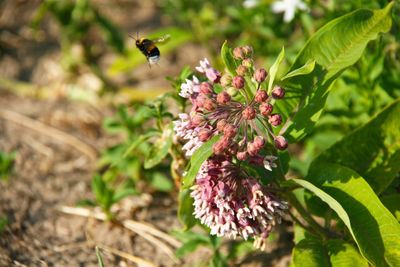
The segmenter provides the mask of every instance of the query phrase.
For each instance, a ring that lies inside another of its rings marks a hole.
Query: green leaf
[[[205,161],[211,156],[213,152],[212,148],[215,143],[219,140],[220,136],[218,135],[213,137],[194,152],[191,158],[190,163],[190,168],[187,173],[183,178],[183,186],[184,188],[188,188],[192,185],[197,174],[200,168],[204,161]]]
[[[194,212],[193,205],[193,199],[190,195],[190,190],[188,189],[182,189],[179,194],[178,213],[178,218],[180,222],[184,226],[184,230],[187,230],[193,227],[196,223],[196,221],[193,215],[193,210]]]
[[[286,89],[285,101],[277,101],[274,107],[276,111],[281,114],[286,122],[280,131],[280,134],[285,134],[289,141],[293,142],[302,138],[311,131],[323,110],[330,87],[334,80],[348,67],[354,64],[360,57],[369,41],[377,38],[379,33],[388,31],[391,26],[391,11],[394,1],[382,10],[373,10],[361,9],[336,19],[330,22],[320,29],[306,44],[298,55],[289,72],[296,70],[311,60],[314,60],[316,64],[314,69],[310,74],[292,77],[288,79],[282,84]]]
[[[230,73],[232,75],[236,75],[236,69],[240,64],[233,56],[232,49],[227,45],[227,41],[225,40],[221,48],[221,57],[224,64],[226,68]]]
[[[381,198],[382,203],[383,203],[388,210],[394,215],[396,219],[400,222],[400,194],[393,194],[389,195],[386,195]]]
[[[161,137],[152,145],[150,151],[145,160],[144,167],[145,169],[149,169],[160,163],[168,154],[168,152],[172,144],[173,134],[173,126],[172,121],[163,131],[163,133]]]
[[[151,179],[151,183],[152,187],[160,191],[165,192],[169,192],[173,189],[173,185],[172,181],[168,176],[163,173],[159,172],[156,172],[152,174]]]
[[[2,233],[6,227],[9,222],[7,217],[3,216],[5,217],[1,216],[3,217],[0,217],[0,234],[2,234]]]
[[[209,243],[203,240],[195,239],[196,240],[191,240],[185,243],[180,247],[177,249],[175,253],[178,258],[181,258],[191,252],[195,251],[199,246],[203,246]]]
[[[338,201],[328,194],[313,184],[308,181],[299,179],[292,179],[289,181],[292,181],[298,184],[308,190],[312,192],[323,201],[331,207],[331,209],[335,211],[339,217],[345,224],[348,228],[351,234],[355,237],[351,227],[350,219],[349,216],[346,211]]]
[[[315,60],[308,60],[303,66],[288,73],[283,77],[282,76],[281,81],[285,80],[292,77],[303,75],[311,73],[314,69],[315,65]]]
[[[400,170],[400,100],[397,100],[372,119],[366,124],[345,137],[340,141],[324,152],[312,163],[317,165],[321,162],[337,163],[352,169],[361,175],[377,193],[381,193],[389,186]]]
[[[329,267],[331,266],[328,259],[328,254],[326,248],[320,239],[311,235],[306,232],[305,238],[298,242],[295,246],[293,250],[292,255],[293,266],[300,267],[304,266],[311,267]]]
[[[285,56],[285,50],[283,46],[282,49],[276,60],[269,70],[269,76],[268,74],[269,79],[268,88],[268,93],[270,93],[272,89],[273,84],[280,65],[283,60]]]
[[[155,132],[151,132],[141,135],[132,142],[126,150],[123,155],[123,158],[125,158],[135,149],[142,143],[146,141],[148,139],[158,134],[158,133],[154,131]]]
[[[189,31],[174,27],[170,27],[162,29],[152,33],[145,37],[151,39],[162,37],[168,34],[172,37],[165,43],[157,45],[160,50],[161,57],[166,54],[177,49],[185,43],[193,39],[193,34]],[[134,40],[132,40],[129,46],[130,48],[128,49],[127,56],[118,57],[110,67],[108,71],[110,75],[114,75],[130,71],[134,68],[141,64],[146,63],[146,58],[135,46]]]
[[[381,202],[370,186],[359,174],[348,168],[337,164],[322,163],[317,165],[312,165],[307,180],[333,198],[339,203],[341,208],[335,210],[348,228],[357,244],[362,255],[375,266],[400,266],[400,225],[397,221]],[[343,209],[348,216],[343,221]]]
[[[130,196],[137,195],[138,193],[135,188],[123,188],[119,190],[118,190],[113,194],[112,199],[112,203],[116,203],[123,199],[124,198]]]
[[[333,240],[328,240],[327,244],[327,248],[331,263],[332,267],[355,267],[353,266],[362,267],[368,267],[369,265],[367,261],[361,256],[356,248],[352,245],[340,239],[331,239]]]

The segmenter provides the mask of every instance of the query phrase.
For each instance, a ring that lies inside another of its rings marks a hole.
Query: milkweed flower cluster
[[[275,162],[277,158],[271,153],[274,147],[279,150],[285,150],[288,144],[284,136],[274,135],[273,128],[282,124],[282,118],[280,114],[274,112],[274,104],[285,96],[284,88],[277,86],[268,92],[266,86],[267,71],[261,68],[255,69],[252,58],[253,50],[249,45],[233,49],[233,56],[237,62],[236,75],[222,74],[211,66],[207,59],[202,60],[196,70],[205,76],[202,80],[194,76],[181,85],[180,96],[189,100],[192,106],[189,112],[179,114],[179,120],[174,122],[174,128],[177,136],[184,141],[183,150],[188,157],[192,156],[194,152],[206,142],[216,135],[220,136],[219,140],[212,146],[213,154],[208,160],[204,162],[196,178],[191,195],[194,199],[194,215],[204,224],[211,228],[211,234],[235,238],[240,236],[246,239],[250,237],[255,239],[255,246],[262,249],[265,245],[265,241],[274,225],[280,222],[287,205],[272,194],[270,188],[262,185],[258,179],[247,174],[240,165],[242,164],[262,166],[270,171],[277,166]]]

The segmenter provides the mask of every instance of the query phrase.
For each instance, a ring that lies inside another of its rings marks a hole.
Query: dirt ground
[[[106,223],[90,218],[68,214],[59,210],[64,206],[73,207],[81,199],[92,198],[90,184],[96,165],[96,160],[101,150],[117,142],[118,138],[106,135],[102,129],[102,119],[114,113],[111,106],[95,106],[86,102],[71,101],[62,94],[53,93],[52,97],[43,99],[36,97],[34,92],[28,97],[23,97],[8,86],[0,85],[0,152],[18,151],[13,173],[8,182],[0,182],[0,215],[8,218],[6,230],[0,236],[0,267],[7,266],[98,266],[94,245],[125,252],[152,263],[156,266],[190,266],[210,255],[210,250],[202,249],[182,261],[176,261],[166,253],[166,249],[149,241],[149,237],[111,223]],[[63,93],[63,85],[68,77],[59,65],[60,48],[57,42],[58,30],[50,21],[44,24],[45,38],[41,41],[33,41],[27,26],[39,1],[10,0],[0,2],[0,44],[2,48],[0,58],[0,77],[49,86]],[[157,229],[167,233],[180,227],[176,217],[176,203],[172,195],[162,194],[154,195],[144,194],[137,197],[127,198],[118,208],[120,217],[146,223]],[[107,8],[111,1],[94,1],[123,31],[134,32],[139,28],[144,32],[169,23],[152,4],[145,1],[125,1],[119,0],[113,9]],[[167,87],[166,75],[175,76],[183,65],[195,66],[199,56],[204,57],[205,52],[194,44],[187,44],[182,49],[195,52],[167,56],[164,62],[156,72],[144,65],[134,71],[139,78],[134,85],[139,88]],[[267,253],[256,252],[235,265],[242,266],[287,266],[290,259],[290,233],[284,233],[285,227],[281,227],[281,239],[269,247]],[[103,255],[106,266],[136,266],[132,261],[103,249]],[[169,244],[171,251],[177,248]],[[111,55],[105,62],[112,60]]]

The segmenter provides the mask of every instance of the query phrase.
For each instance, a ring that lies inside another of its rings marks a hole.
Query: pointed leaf
[[[282,49],[273,65],[270,67],[269,72],[269,76],[268,74],[269,79],[268,86],[268,93],[270,93],[272,89],[273,84],[280,65],[283,60],[285,56],[285,50],[283,46]]]
[[[173,126],[172,121],[163,131],[162,135],[161,136],[152,146],[150,151],[145,160],[144,167],[145,169],[149,169],[152,168],[161,162],[168,154],[168,152],[172,144],[173,134]]]
[[[184,225],[184,230],[187,230],[191,228],[196,224],[196,220],[193,215],[194,208],[193,207],[193,199],[190,195],[190,190],[188,189],[182,189],[179,193],[178,214],[178,218],[180,222],[180,223]]]
[[[349,222],[344,222],[349,229],[360,250],[362,255],[375,266],[400,266],[400,225],[386,207],[382,204],[377,196],[365,180],[358,174],[349,168],[335,164],[322,163],[317,165],[312,165],[307,180],[311,182],[338,202],[348,215]]]
[[[213,152],[212,148],[215,143],[219,140],[220,136],[217,135],[212,138],[195,151],[191,158],[190,163],[190,168],[186,175],[184,176],[183,180],[183,184],[184,188],[186,188],[190,187],[193,183],[196,176],[200,168],[204,161],[208,159],[212,154]]]
[[[315,65],[315,60],[308,60],[303,66],[288,73],[283,77],[282,76],[281,81],[285,80],[292,77],[303,75],[311,73],[314,69]]]
[[[227,69],[230,73],[232,75],[236,75],[236,69],[240,64],[233,56],[232,49],[227,45],[227,41],[224,41],[224,42],[221,48],[221,57],[224,64]]]
[[[285,101],[277,101],[275,108],[283,117],[285,124],[281,129],[280,134],[284,134],[292,142],[300,139],[310,132],[318,119],[324,107],[330,86],[337,77],[348,67],[354,64],[360,57],[369,41],[377,38],[379,33],[388,31],[391,26],[391,11],[393,2],[386,7],[380,10],[373,10],[361,9],[341,17],[330,22],[320,29],[307,43],[300,52],[290,70],[290,72],[299,68],[310,60],[315,60],[316,64],[314,71],[307,75],[297,76],[285,80],[282,85],[286,88],[286,92]]]
[[[312,163],[317,165],[321,162],[337,163],[350,168],[356,171],[368,182],[375,192],[380,193],[395,179],[400,170],[400,100],[397,100],[372,119],[366,124],[345,137],[340,141],[324,152]]]

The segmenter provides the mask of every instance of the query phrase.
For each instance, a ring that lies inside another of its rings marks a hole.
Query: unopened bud
[[[247,151],[249,155],[253,157],[254,156],[258,154],[261,149],[262,148],[256,147],[258,146],[253,143],[255,142],[249,142],[247,145]]]
[[[228,74],[224,74],[221,78],[220,80],[220,84],[224,87],[229,86],[232,82],[232,76]]]
[[[236,73],[241,76],[247,75],[246,74],[248,70],[245,66],[241,65],[239,65],[236,69]]]
[[[242,49],[244,53],[245,58],[246,57],[250,57],[251,56],[253,52],[253,48],[251,46],[247,45],[245,46],[243,46]]]
[[[256,113],[255,109],[251,106],[247,106],[243,111],[242,114],[244,119],[245,118],[247,120],[252,120],[256,117]]]
[[[255,80],[259,83],[261,83],[266,79],[267,75],[267,71],[265,69],[261,68],[259,69],[257,69],[254,75]]]
[[[225,104],[228,103],[231,99],[230,95],[227,92],[223,91],[221,92],[217,95],[217,103],[221,104]]]
[[[216,155],[220,155],[229,147],[230,143],[230,139],[225,137],[223,137],[213,145],[213,151]]]
[[[245,53],[242,47],[237,47],[233,49],[233,55],[235,59],[243,59],[245,54]]]
[[[227,93],[231,96],[235,96],[237,93],[238,91],[239,90],[233,87],[228,87],[226,90]]]
[[[205,94],[211,94],[213,92],[213,88],[211,84],[207,82],[202,82],[200,85],[200,93]]]
[[[261,149],[264,145],[265,143],[264,138],[260,136],[256,136],[253,141],[253,142],[256,147]]]
[[[208,99],[206,95],[199,94],[201,95],[198,95],[195,99],[194,103],[199,107],[204,107],[204,104],[207,99]]]
[[[200,130],[198,134],[199,140],[203,142],[207,141],[210,137],[212,133],[212,130],[205,128],[204,128]]]
[[[262,103],[259,107],[260,112],[263,116],[267,116],[271,114],[273,109],[273,106],[269,103],[264,103],[266,102]]]
[[[248,69],[252,67],[253,63],[252,59],[251,58],[247,58],[243,60],[241,64],[242,65]]]
[[[235,76],[233,79],[232,84],[235,88],[240,89],[242,89],[243,88],[245,84],[245,80],[243,76]]]
[[[258,90],[255,95],[255,100],[256,102],[261,103],[268,99],[268,95],[266,91],[264,90]]]
[[[282,123],[282,119],[281,115],[277,114],[272,114],[271,116],[270,114],[268,121],[271,125],[275,127],[281,124]]]
[[[276,136],[274,140],[275,147],[280,150],[284,150],[288,147],[288,143],[284,137],[282,136]]]
[[[271,94],[274,99],[282,99],[284,97],[285,93],[285,92],[284,88],[278,86],[274,88]]]
[[[223,132],[225,127],[227,124],[226,120],[222,119],[223,120],[219,120],[217,123],[216,127],[219,132]]]
[[[195,114],[197,115],[194,115],[191,119],[191,125],[195,127],[199,126],[204,120],[202,116]]]
[[[248,156],[247,151],[239,151],[241,152],[237,152],[236,155],[237,159],[241,161],[242,161],[246,160]]]
[[[224,136],[228,138],[231,138],[235,136],[237,132],[237,129],[231,124],[226,124],[223,130]]]
[[[216,108],[216,104],[210,99],[206,99],[208,100],[205,100],[204,105],[203,105],[206,110],[208,111],[212,111]]]

